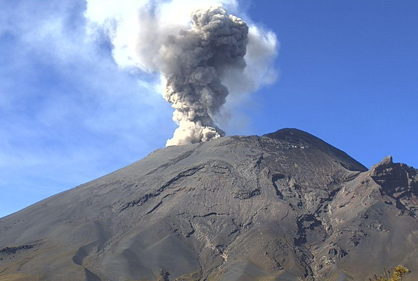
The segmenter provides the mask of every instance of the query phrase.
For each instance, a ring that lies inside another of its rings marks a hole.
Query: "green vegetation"
[[[406,267],[400,265],[396,267],[395,267],[392,274],[392,270],[385,269],[384,274],[378,277],[377,275],[374,276],[372,280],[372,278],[368,279],[371,281],[401,281],[406,274],[410,272]]]

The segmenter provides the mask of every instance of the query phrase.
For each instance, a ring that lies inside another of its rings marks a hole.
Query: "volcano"
[[[384,268],[402,264],[412,271],[404,280],[418,280],[418,179],[417,170],[404,164],[393,163],[391,156],[368,169],[342,151],[307,133],[296,129],[284,129],[262,136],[236,136],[219,138],[203,143],[169,147],[155,151],[143,159],[115,172],[44,200],[18,212],[0,219],[0,280],[82,280],[95,281],[160,280],[242,281],[267,280],[293,281],[300,280],[329,280],[333,281],[366,280],[374,274],[380,274]]]

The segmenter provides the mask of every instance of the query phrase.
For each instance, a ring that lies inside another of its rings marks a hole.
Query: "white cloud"
[[[177,34],[180,29],[186,29],[190,24],[190,14],[198,8],[222,4],[228,7],[232,11],[237,10],[238,6],[236,0],[202,0],[198,1],[188,0],[174,0],[170,1],[154,0],[144,0],[136,1],[126,0],[119,2],[112,0],[101,1],[97,0],[87,0],[87,7],[85,15],[89,22],[88,32],[93,36],[99,30],[105,30],[111,39],[113,46],[113,55],[115,60],[119,66],[127,68],[132,67],[138,67],[144,71],[149,72],[157,71],[153,61],[156,55],[149,55],[158,51],[158,47],[162,42],[156,41],[151,44],[141,44],[141,40],[147,41],[159,39],[153,34],[162,30],[167,34]]]
[[[146,74],[132,67],[137,66],[146,71],[154,71],[152,64],[136,52],[137,42],[131,32],[146,34],[147,26],[138,25],[139,9],[146,5],[156,13],[161,20],[162,27],[178,31],[180,27],[188,27],[190,12],[198,7],[214,5],[219,2],[211,0],[193,1],[189,0],[155,1],[156,6],[145,0],[99,0],[49,1],[4,1],[0,3],[0,59],[2,63],[0,70],[0,189],[32,187],[57,192],[96,177],[139,159],[153,150],[163,145],[176,126],[171,121],[171,107],[160,97],[163,91],[159,75]],[[276,41],[262,30],[259,36],[265,36],[266,46],[254,46],[254,50],[260,48],[271,54],[274,48],[269,49],[267,45],[273,46]],[[240,12],[236,0],[224,0],[230,11]],[[254,61],[264,63],[263,57],[253,56]],[[126,68],[119,68],[115,61]]]
[[[72,187],[112,171],[139,159],[158,147],[163,146],[173,127],[170,121],[171,111],[156,89],[156,77],[133,72],[122,71],[114,62],[107,39],[98,34],[94,41],[87,33],[84,16],[85,6],[83,1],[41,1],[8,1],[0,3],[0,60],[2,64],[0,71],[0,187],[3,195],[19,193],[28,188],[35,188],[44,196]],[[16,209],[1,210],[0,216]],[[28,197],[21,202],[33,203]]]
[[[272,84],[277,78],[277,73],[274,67],[274,61],[277,55],[278,42],[274,33],[253,23],[246,15],[241,12],[237,0],[205,0],[201,1],[183,0],[160,1],[156,0],[140,1],[124,1],[122,7],[113,7],[114,2],[107,1],[103,3],[96,0],[87,0],[88,4],[85,14],[89,22],[89,28],[90,34],[101,33],[107,33],[112,43],[112,52],[114,60],[121,68],[130,69],[139,69],[145,72],[152,73],[158,72],[163,75],[173,68],[166,57],[176,57],[183,49],[167,48],[166,40],[171,36],[177,36],[181,31],[191,29],[191,15],[193,11],[211,6],[223,5],[232,13],[246,18],[249,26],[247,53],[245,57],[247,66],[244,70],[234,67],[225,71],[221,78],[223,83],[227,86],[232,95],[227,99],[233,103],[223,110],[223,115],[217,115],[218,120],[232,115],[226,112],[246,99],[245,96],[256,91],[265,85]],[[173,117],[179,116],[178,111]]]

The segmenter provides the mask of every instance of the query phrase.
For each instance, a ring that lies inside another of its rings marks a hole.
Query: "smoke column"
[[[123,11],[117,11],[118,6],[105,6],[111,1],[99,2],[95,0],[88,0],[86,15],[94,27],[99,26],[108,32],[114,46],[113,53],[116,62],[122,67],[135,67],[149,73],[160,72],[164,86],[164,97],[174,108],[173,120],[180,126],[175,130],[173,138],[167,141],[167,145],[180,145],[207,141],[226,135],[217,125],[216,118],[225,103],[230,92],[235,96],[253,92],[263,85],[271,83],[275,80],[276,74],[271,64],[277,53],[277,41],[275,35],[253,25],[248,26],[242,19],[228,13],[222,5],[217,5],[204,9],[195,9],[188,13],[188,19],[181,12],[186,7],[196,5],[197,1],[177,0],[165,3],[149,1],[136,2],[135,6],[128,7],[134,2],[127,2]],[[237,8],[237,4],[231,0],[230,6]],[[98,13],[100,8],[109,13]]]
[[[221,82],[222,74],[229,68],[244,69],[246,65],[244,59],[246,52],[248,26],[240,19],[231,15],[222,7],[214,7],[204,10],[198,10],[192,13],[192,25],[190,30],[181,32],[178,36],[169,36],[161,48],[164,67],[161,72],[166,79],[166,84],[164,98],[170,103],[175,110],[173,118],[179,124],[179,128],[175,131],[173,139],[168,141],[166,145],[175,145],[200,142],[223,136],[224,132],[215,125],[215,116],[226,101],[228,90]]]

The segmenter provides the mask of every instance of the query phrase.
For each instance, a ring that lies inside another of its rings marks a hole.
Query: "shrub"
[[[374,277],[369,279],[371,281],[401,281],[406,274],[410,272],[406,267],[399,265],[393,269],[393,273],[392,274],[392,270],[385,269],[384,272],[384,274],[378,277],[377,275],[374,275]]]

